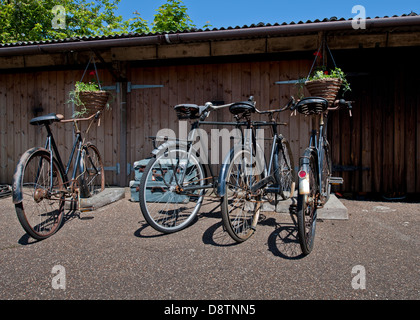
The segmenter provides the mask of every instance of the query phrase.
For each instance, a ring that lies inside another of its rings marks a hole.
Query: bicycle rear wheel
[[[298,236],[301,249],[304,255],[307,255],[313,250],[316,226],[317,200],[319,194],[316,181],[317,173],[317,163],[313,154],[310,154],[308,159],[309,161],[309,166],[305,166],[305,168],[301,166],[300,171],[305,171],[309,178],[309,194],[298,194],[297,209]]]
[[[53,159],[51,168],[50,155],[48,151],[39,149],[35,151],[31,149],[21,157],[28,159],[25,161],[20,161],[16,172],[19,173],[16,177],[13,185],[18,187],[22,193],[22,201],[15,204],[15,208],[19,221],[26,232],[34,239],[41,240],[48,238],[58,230],[62,223],[64,212],[64,193],[65,191],[63,174],[59,168],[57,161]],[[51,186],[51,176],[52,178],[52,189]],[[28,157],[29,153],[33,153]]]
[[[255,157],[247,150],[241,150],[232,155],[228,168],[225,182],[225,192],[221,200],[221,204],[222,220],[226,230],[233,240],[240,243],[251,237],[255,229],[258,220],[261,204],[261,193],[259,189],[254,193],[251,192],[251,186],[261,180],[261,175],[262,171]]]
[[[321,202],[324,203],[324,204],[328,202],[330,196],[331,190],[330,178],[332,173],[332,163],[330,153],[330,148],[329,144],[327,140],[324,140],[323,153],[322,157],[321,155],[322,161],[322,183],[321,198],[322,196]]]
[[[141,212],[150,226],[163,233],[171,233],[179,231],[190,225],[195,218],[202,204],[205,192],[205,189],[199,187],[204,185],[205,173],[204,169],[194,151],[188,156],[188,151],[177,146],[169,149],[165,152],[151,159],[146,166],[140,181],[139,190],[139,200]],[[183,188],[192,188],[189,190],[183,190]]]
[[[279,183],[280,189],[280,196],[285,200],[290,198],[293,191],[292,188],[294,180],[294,164],[293,157],[289,143],[285,138],[279,137],[280,141],[277,145],[277,159],[278,167],[275,172],[276,178]]]
[[[105,175],[104,168],[99,151],[95,145],[88,143],[83,149],[84,154],[82,159],[83,167],[82,166],[83,174],[80,179],[80,183],[82,190],[81,198],[85,198],[90,197],[104,190],[105,186]]]

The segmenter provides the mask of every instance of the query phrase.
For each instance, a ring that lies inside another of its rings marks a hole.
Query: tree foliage
[[[195,26],[187,13],[187,6],[183,5],[181,1],[173,0],[169,0],[164,4],[157,10],[159,12],[154,16],[154,20],[152,24],[153,27],[152,32],[175,31],[180,31],[195,28]]]
[[[122,16],[116,14],[120,0],[0,0],[0,43],[10,43],[24,41],[37,41],[86,36],[102,36],[132,32],[142,33],[155,32],[180,31],[187,29],[195,28],[195,26],[187,13],[187,7],[179,0],[169,0],[157,9],[157,13],[151,25],[141,17],[138,11],[133,12],[134,17],[124,21]],[[53,21],[59,24],[54,26]]]

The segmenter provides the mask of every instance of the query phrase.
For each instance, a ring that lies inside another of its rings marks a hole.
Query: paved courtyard
[[[28,237],[20,226],[10,197],[0,199],[0,299],[109,299],[208,300],[337,299],[420,299],[420,204],[366,201],[340,200],[348,210],[348,220],[322,220],[318,223],[314,252],[303,258],[296,237],[296,227],[290,215],[285,213],[265,212],[254,236],[242,244],[234,244],[222,227],[220,209],[216,198],[207,198],[196,223],[176,234],[162,235],[147,225],[136,202],[131,202],[128,187],[125,198],[95,211],[68,216],[62,228],[51,238],[38,242]]]

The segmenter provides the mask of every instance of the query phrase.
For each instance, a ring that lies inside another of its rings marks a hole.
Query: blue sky
[[[367,1],[351,0],[328,0],[324,1],[308,0],[206,0],[183,0],[183,2],[188,9],[188,13],[194,23],[200,29],[208,22],[215,28],[241,26],[255,24],[261,22],[270,24],[296,21],[294,22],[328,18],[335,16],[339,18],[350,18],[357,15],[351,11],[354,5],[363,5],[366,10],[366,16],[372,18],[377,16],[381,17],[386,16],[408,14],[412,11],[420,15],[420,0],[374,0]],[[133,17],[133,12],[137,10],[140,13],[141,17],[151,23],[156,13],[156,9],[167,1],[165,0],[121,0],[117,13],[123,16],[125,20]]]

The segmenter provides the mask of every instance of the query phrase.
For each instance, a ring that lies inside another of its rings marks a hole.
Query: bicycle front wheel
[[[290,146],[287,140],[281,137],[277,146],[277,159],[278,167],[275,172],[276,178],[279,183],[280,191],[280,195],[284,200],[289,199],[292,195],[293,190],[294,174],[294,165],[293,158]]]
[[[104,190],[105,186],[105,177],[104,168],[100,154],[98,148],[94,145],[89,143],[83,147],[82,152],[84,153],[82,159],[83,165],[82,169],[83,173],[80,180],[80,184],[82,188],[82,192],[81,197],[84,198],[90,197]]]
[[[39,149],[33,152],[33,148],[21,157],[26,158],[29,153],[32,153],[25,161],[20,161],[18,166],[22,166],[15,171],[19,173],[12,184],[21,190],[23,200],[15,205],[17,216],[24,230],[34,239],[41,240],[48,238],[58,230],[62,222],[64,213],[64,194],[65,190],[64,183],[64,178],[56,160],[53,159],[51,167],[50,155],[48,151]]]
[[[306,172],[302,166],[299,171],[305,171],[309,178],[309,194],[298,194],[297,209],[298,237],[302,252],[307,255],[313,250],[314,243],[316,224],[317,200],[319,194],[316,181],[317,169],[317,163],[313,154],[310,154],[309,159],[309,166]]]
[[[165,233],[170,233],[179,231],[190,225],[195,218],[202,204],[205,192],[203,187],[205,180],[205,174],[204,169],[194,151],[188,157],[188,151],[181,148],[178,144],[175,148],[170,148],[166,152],[151,159],[147,165],[141,178],[139,188],[139,196],[140,208],[143,215],[148,224],[158,231]]]
[[[258,220],[261,204],[261,191],[251,192],[251,186],[261,180],[261,167],[256,160],[258,160],[247,150],[241,150],[232,156],[228,167],[225,182],[225,192],[222,198],[221,206],[222,220],[226,230],[233,240],[239,243],[244,241],[251,237],[255,229]]]

